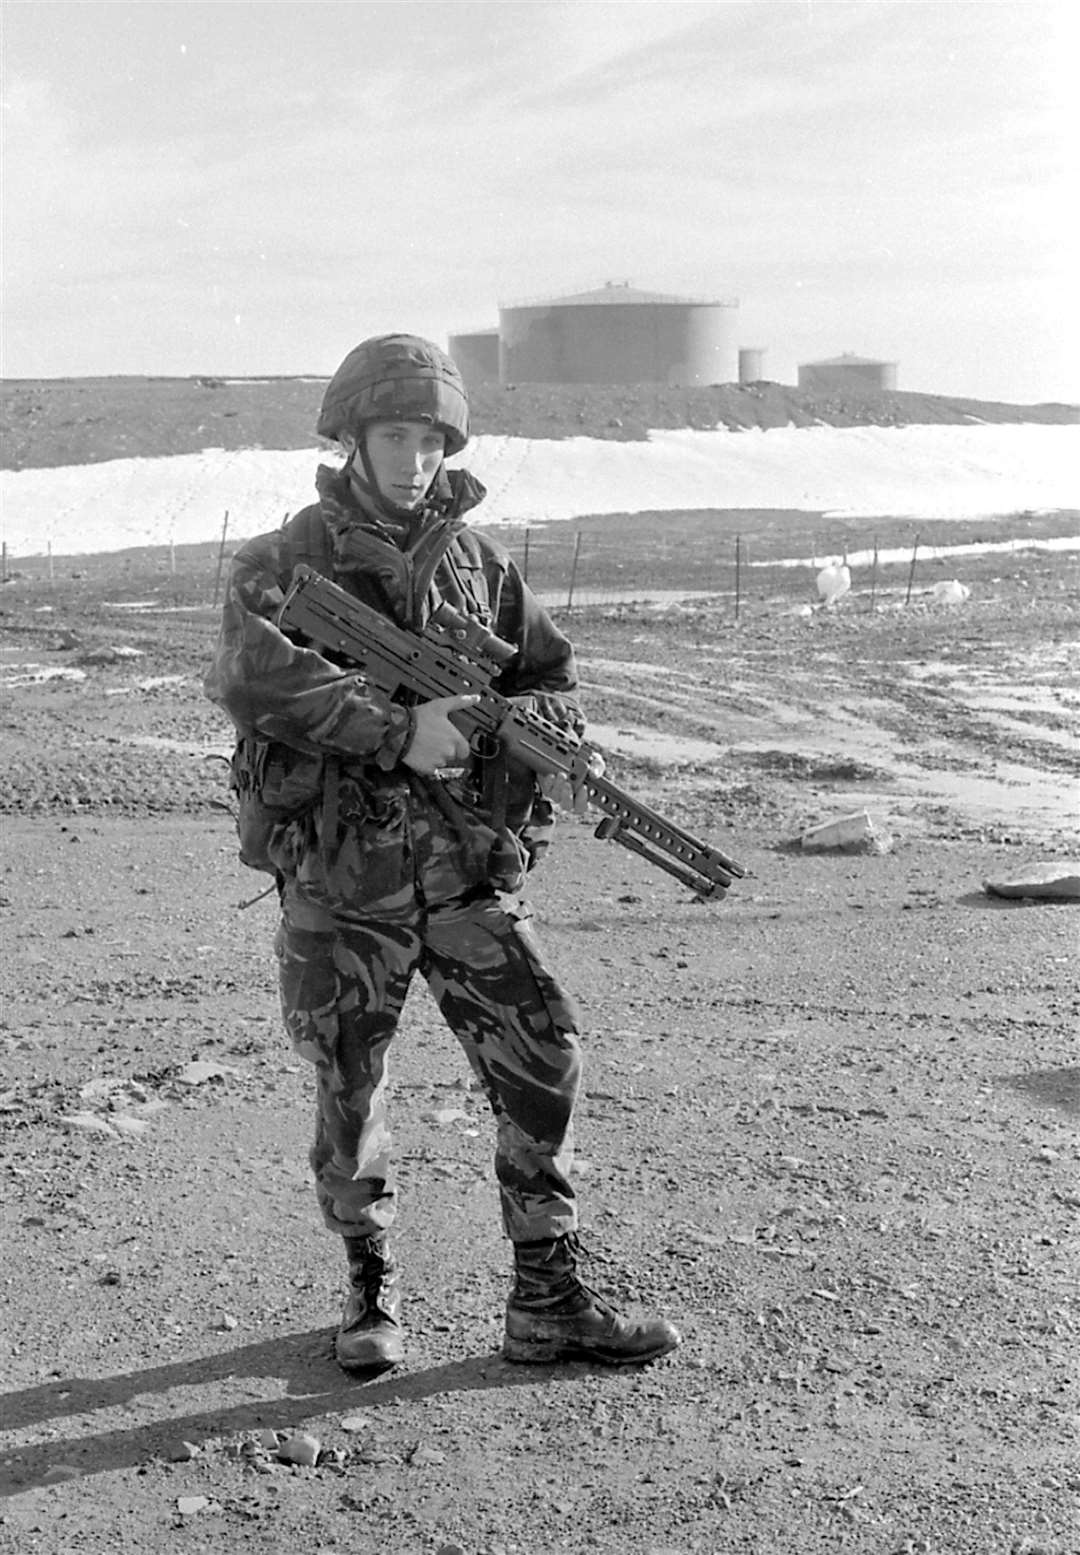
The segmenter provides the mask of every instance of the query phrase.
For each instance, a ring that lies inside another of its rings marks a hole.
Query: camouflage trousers
[[[493,1111],[496,1128],[495,1165],[505,1232],[513,1242],[557,1237],[576,1228],[575,1194],[568,1177],[573,1150],[573,1113],[580,1082],[581,1062],[576,1009],[544,964],[524,907],[489,896],[419,909],[411,923],[328,919],[311,928],[308,913],[290,917],[288,896],[276,941],[284,1022],[297,1053],[316,1066],[316,1132],[310,1158],[326,1227],[343,1236],[366,1236],[390,1226],[397,1203],[386,1105],[388,1053],[413,976],[419,971],[463,1049]]]

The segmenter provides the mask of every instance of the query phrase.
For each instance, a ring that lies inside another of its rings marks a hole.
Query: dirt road
[[[341,1290],[340,1252],[318,1226],[306,1160],[310,1083],[280,1035],[270,961],[271,902],[238,908],[263,882],[236,864],[220,764],[205,758],[228,738],[197,686],[213,626],[206,608],[124,610],[103,590],[7,591],[2,629],[9,768],[3,803],[4,1296],[0,1548],[47,1555],[160,1549],[366,1555],[744,1555],[1069,1555],[1078,1548],[1076,1429],[1078,1138],[1076,907],[992,900],[983,880],[1072,854],[1075,580],[1059,560],[1031,558],[964,613],[919,609],[805,616],[765,599],[736,630],[724,613],[611,611],[577,623],[591,714],[612,745],[618,780],[747,862],[751,872],[723,904],[707,904],[571,820],[530,892],[544,941],[583,1008],[588,1064],[576,1164],[592,1281],[623,1303],[664,1309],[686,1334],[678,1354],[643,1373],[510,1368],[497,1354],[508,1273],[489,1168],[492,1128],[463,1061],[422,989],[412,999],[395,1060],[393,1107],[404,1200],[401,1228],[409,1354],[402,1371],[364,1387],[343,1377],[329,1353]],[[878,854],[809,856],[788,845],[803,826],[865,804],[890,840]]]

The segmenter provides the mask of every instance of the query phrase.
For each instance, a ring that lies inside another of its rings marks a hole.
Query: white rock
[[[106,1120],[98,1115],[91,1112],[80,1112],[73,1114],[65,1115],[59,1120],[66,1126],[83,1131],[102,1133],[111,1137],[116,1137],[114,1130]]]
[[[217,1079],[224,1079],[237,1073],[236,1069],[208,1060],[192,1060],[175,1076],[178,1083],[195,1086]]]
[[[841,564],[830,564],[819,571],[816,581],[817,591],[825,606],[831,606],[850,590],[851,576],[848,566]]]
[[[318,1439],[306,1433],[299,1433],[288,1438],[278,1449],[278,1456],[281,1461],[293,1463],[304,1466],[314,1466],[317,1462],[320,1450],[320,1443]]]
[[[118,1133],[129,1136],[138,1136],[144,1133],[149,1126],[146,1121],[122,1114],[113,1114],[110,1119],[111,1127]]]
[[[43,1476],[43,1483],[58,1483],[82,1477],[83,1471],[76,1466],[68,1464],[58,1463],[50,1467]]]
[[[810,828],[801,835],[802,850],[809,851],[887,852],[892,840],[877,828],[866,810],[861,810]]]
[[[983,888],[987,894],[1009,898],[1025,898],[1060,901],[1080,901],[1080,862],[1062,860],[1035,863],[1016,870],[1010,877],[984,881]]]

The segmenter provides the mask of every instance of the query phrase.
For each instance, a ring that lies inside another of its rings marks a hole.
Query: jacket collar
[[[362,573],[378,579],[399,620],[418,625],[425,609],[426,597],[438,564],[457,534],[467,525],[463,514],[476,507],[486,493],[483,485],[469,472],[440,468],[429,497],[421,510],[398,525],[364,507],[357,497],[345,471],[324,465],[317,468],[316,481],[322,515],[331,536],[335,568],[344,573]]]

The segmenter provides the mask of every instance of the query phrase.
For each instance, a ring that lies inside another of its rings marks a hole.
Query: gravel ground
[[[198,687],[215,625],[205,576],[10,582],[0,597],[7,756],[3,819],[2,1337],[0,1550],[39,1555],[164,1551],[399,1555],[1073,1555],[1080,1549],[1076,1426],[1078,1141],[1076,905],[988,895],[983,885],[1042,865],[1075,870],[1078,577],[1068,558],[1034,553],[976,564],[965,608],[861,600],[802,615],[797,583],[766,574],[737,624],[728,603],[576,615],[589,712],[611,750],[615,780],[748,864],[725,902],[709,904],[571,820],[529,893],[553,965],[583,1005],[587,1068],[576,1164],[591,1281],[627,1306],[663,1310],[684,1330],[684,1347],[645,1372],[510,1367],[497,1356],[509,1267],[490,1174],[491,1126],[462,1059],[422,988],[412,996],[397,1048],[392,1104],[403,1192],[400,1234],[409,1358],[400,1371],[364,1386],[339,1373],[330,1354],[344,1272],[338,1249],[318,1226],[307,1163],[311,1084],[280,1033],[270,951],[274,909],[236,860],[220,760],[229,735]],[[804,827],[865,807],[877,826],[873,851],[809,854],[795,844]]]

